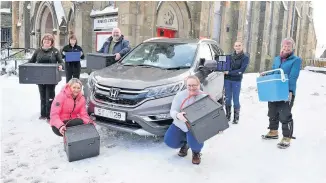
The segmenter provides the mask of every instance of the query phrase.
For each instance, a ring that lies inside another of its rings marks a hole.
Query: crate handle
[[[280,69],[276,69],[263,72],[260,74],[265,74],[277,71],[280,71],[281,75],[281,81],[284,82],[286,81],[285,76],[283,69],[279,68]]]

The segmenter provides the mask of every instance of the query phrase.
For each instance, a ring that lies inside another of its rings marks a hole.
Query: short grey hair
[[[83,86],[82,82],[77,78],[73,78],[68,82],[69,86],[71,86],[76,83],[80,84],[81,88]]]
[[[292,46],[292,49],[295,49],[295,41],[290,37],[288,38],[286,38],[282,40],[281,45],[282,47],[285,41],[287,42],[290,42]]]

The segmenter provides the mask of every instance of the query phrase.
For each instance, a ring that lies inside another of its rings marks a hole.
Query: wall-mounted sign
[[[118,17],[116,16],[112,17],[107,17],[95,18],[94,21],[94,30],[106,30],[116,28],[118,25]]]

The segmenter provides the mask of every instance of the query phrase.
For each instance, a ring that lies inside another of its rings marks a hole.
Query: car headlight
[[[92,72],[88,78],[88,84],[90,88],[93,88],[95,85],[97,81],[96,80],[94,76],[94,72]]]
[[[148,92],[146,97],[150,98],[154,97],[155,98],[160,98],[169,96],[174,95],[178,92],[182,90],[184,87],[184,81],[172,84],[156,87],[147,88]]]

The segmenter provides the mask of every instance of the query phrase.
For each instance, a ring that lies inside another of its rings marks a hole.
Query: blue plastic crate
[[[65,55],[65,61],[68,62],[76,62],[80,61],[81,53],[82,52],[66,52]]]
[[[289,83],[287,75],[285,75],[282,69],[275,69],[277,70],[273,70],[265,72],[265,74],[269,73],[273,73],[272,74],[261,76],[257,78],[257,82],[258,96],[260,101],[265,102],[286,101],[288,100],[289,96]],[[276,73],[279,71],[281,73]]]

